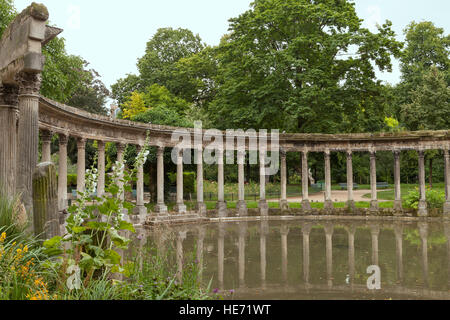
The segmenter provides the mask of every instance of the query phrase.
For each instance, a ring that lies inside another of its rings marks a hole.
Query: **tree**
[[[140,79],[145,87],[154,84],[158,84],[166,87],[169,91],[178,96],[183,97],[190,94],[185,92],[184,84],[173,77],[177,62],[181,59],[189,57],[200,52],[204,47],[199,36],[193,34],[190,30],[181,28],[177,29],[167,28],[160,28],[152,38],[148,41],[145,54],[142,58],[140,58],[137,65],[140,72]]]
[[[13,4],[13,0],[1,0],[0,3],[0,38],[5,30],[15,17],[17,13],[15,8]]]
[[[375,117],[378,127],[383,127],[385,105],[378,102],[382,100],[382,86],[375,78],[373,63],[381,70],[391,71],[391,55],[398,56],[402,45],[396,41],[389,20],[374,34],[361,27],[361,21],[356,14],[354,5],[348,1],[324,0],[311,2],[306,0],[257,0],[252,5],[252,9],[235,18],[230,20],[230,33],[223,38],[218,51],[219,69],[217,79],[219,87],[216,98],[211,105],[211,114],[222,127],[234,127],[249,128],[274,127],[297,132],[331,132],[368,130],[364,128],[344,125]]]
[[[140,91],[144,88],[142,86],[140,77],[133,74],[129,74],[124,78],[119,79],[116,83],[111,86],[111,97],[117,101],[119,105],[122,105],[125,101],[129,99],[132,93],[136,91]]]

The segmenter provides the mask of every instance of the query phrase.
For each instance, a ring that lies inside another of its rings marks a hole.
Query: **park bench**
[[[341,188],[341,190],[346,190],[347,188],[347,183],[339,183],[339,185]],[[353,189],[358,189],[359,185],[355,183],[353,185]]]
[[[377,188],[383,189],[384,188],[388,188],[389,186],[390,185],[386,182],[377,182]]]

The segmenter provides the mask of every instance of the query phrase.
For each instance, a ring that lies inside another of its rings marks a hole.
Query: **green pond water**
[[[186,264],[195,263],[200,268],[201,281],[207,284],[211,281],[211,290],[218,291],[226,299],[411,299],[450,299],[450,224],[442,222],[430,223],[422,222],[325,220],[321,221],[305,220],[236,222],[156,228],[144,231],[144,240],[139,241],[141,246],[156,248],[152,254],[166,253],[180,277]],[[369,290],[366,283],[373,273],[367,273],[367,268],[372,265],[379,266],[381,289]]]

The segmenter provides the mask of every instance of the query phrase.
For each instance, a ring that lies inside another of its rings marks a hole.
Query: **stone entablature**
[[[144,143],[147,131],[150,132],[151,139],[150,144],[154,146],[174,147],[178,142],[171,142],[172,133],[177,130],[185,130],[191,133],[194,142],[194,128],[180,128],[168,126],[141,123],[118,119],[111,119],[110,117],[94,114],[56,102],[42,96],[39,101],[39,126],[41,130],[47,130],[57,133],[63,133],[71,136],[104,141],[140,145]],[[279,144],[282,149],[288,152],[317,152],[336,151],[345,152],[350,151],[354,152],[359,151],[367,152],[405,150],[426,150],[437,149],[450,150],[450,129],[441,131],[426,131],[391,133],[334,134],[280,134]],[[267,138],[270,142],[270,133]],[[226,131],[222,135],[226,137]]]

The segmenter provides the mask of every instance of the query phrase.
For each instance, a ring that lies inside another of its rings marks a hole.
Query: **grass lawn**
[[[401,184],[401,189],[402,199],[405,199],[408,194],[410,191],[414,191],[419,186],[416,184]],[[384,191],[379,191],[378,194],[378,199],[381,200],[392,200],[392,202],[395,198],[394,191],[392,188],[392,190]],[[433,186],[433,190],[440,191],[440,192],[444,191],[444,183],[434,183]],[[365,195],[362,197],[370,199],[371,197],[370,193]]]

